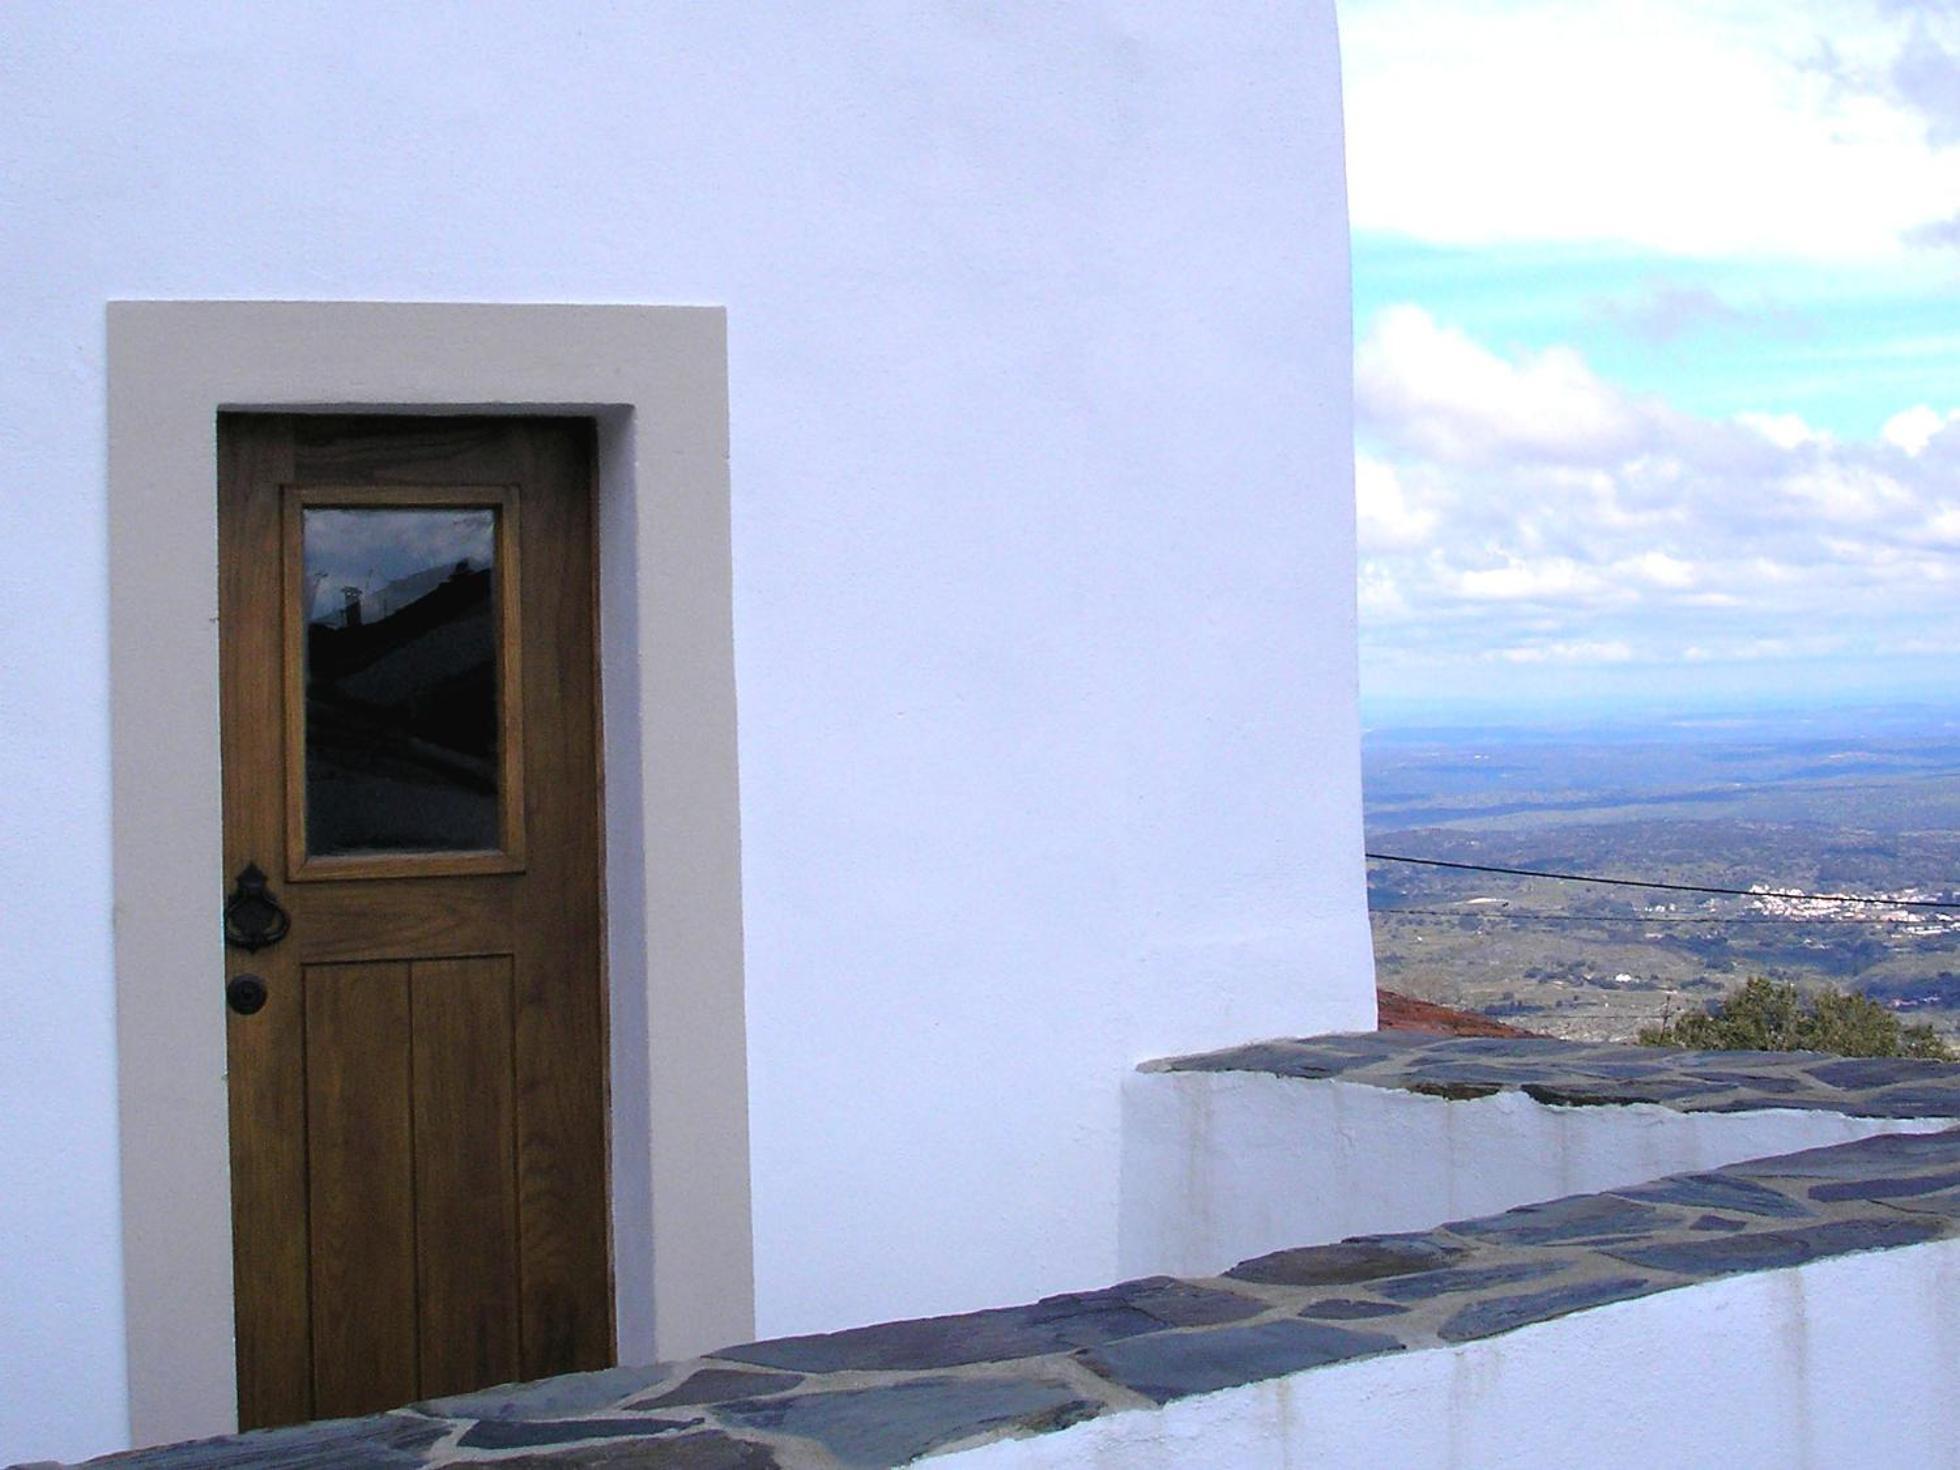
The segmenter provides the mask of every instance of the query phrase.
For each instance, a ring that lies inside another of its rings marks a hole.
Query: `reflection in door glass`
[[[310,856],[495,849],[500,845],[495,592],[495,509],[388,508],[307,508],[302,512],[303,610],[305,618],[305,752],[307,848]]]

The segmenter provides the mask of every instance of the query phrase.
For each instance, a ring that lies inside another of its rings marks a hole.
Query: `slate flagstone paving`
[[[489,1463],[526,1470],[879,1470],[991,1438],[1054,1432],[1077,1422],[1338,1363],[1483,1339],[1565,1315],[1742,1272],[1783,1268],[1846,1253],[1960,1239],[1960,1128],[1935,1133],[1893,1134],[1537,1204],[1433,1229],[1274,1252],[1206,1280],[1151,1278],[1016,1306],[742,1345],[690,1362],[576,1375],[427,1402],[387,1414],[136,1452],[91,1462],[102,1470],[390,1470]],[[1865,1115],[1922,1117],[1917,1099],[1901,1114],[1874,1113],[1901,1089],[1942,1099],[1960,1117],[1960,1067],[1929,1075],[1922,1064],[1848,1067],[1832,1059],[1658,1053],[1652,1071],[1632,1049],[1493,1042],[1377,1045],[1375,1038],[1341,1037],[1217,1053],[1296,1075],[1364,1075],[1378,1086],[1425,1081],[1447,1066],[1450,1084],[1591,1089],[1606,1061],[1633,1090],[1668,1095],[1664,1105],[1730,1110],[1759,1064],[1782,1099],[1842,1097]]]
[[[1772,1108],[1830,1111],[1859,1117],[1960,1119],[1960,1064],[1899,1058],[1848,1058],[1813,1052],[1719,1052],[1563,1041],[1549,1038],[1422,1037],[1408,1033],[1376,1032],[1269,1041],[1147,1063],[1145,1072],[1252,1072],[1308,1080],[1335,1080],[1462,1101],[1515,1090],[1551,1106],[1605,1106],[1647,1102],[1680,1111],[1724,1113]]]

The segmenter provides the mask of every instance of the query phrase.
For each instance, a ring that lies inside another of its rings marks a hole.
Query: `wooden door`
[[[247,1427],[362,1413],[494,1383],[607,1365],[613,1356],[607,1217],[591,425],[584,421],[227,414],[220,417],[220,601],[230,1124],[240,1420]]]

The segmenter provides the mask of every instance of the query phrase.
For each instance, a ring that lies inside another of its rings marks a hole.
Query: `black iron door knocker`
[[[252,953],[278,943],[290,930],[290,917],[268,888],[267,875],[254,863],[248,863],[235,880],[235,885],[223,908],[224,935],[227,944]]]

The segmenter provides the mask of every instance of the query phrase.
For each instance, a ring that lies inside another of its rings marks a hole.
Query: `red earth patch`
[[[1384,989],[1378,989],[1378,1029],[1385,1031],[1405,1031],[1454,1036],[1490,1037],[1530,1037],[1536,1034],[1481,1015],[1414,998]]]

